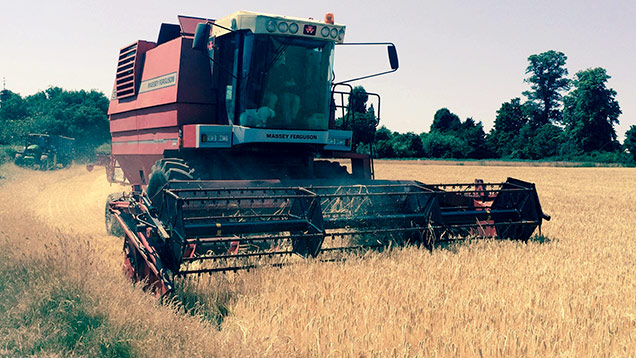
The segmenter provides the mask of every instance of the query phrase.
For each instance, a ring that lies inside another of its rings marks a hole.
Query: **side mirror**
[[[204,52],[207,51],[207,47],[211,26],[206,23],[199,23],[196,28],[193,42],[192,47],[195,51],[196,50]]]
[[[339,82],[333,85],[340,85],[355,81],[374,77],[391,73],[396,71],[399,67],[399,62],[396,48],[394,44],[389,42],[376,42],[374,43],[340,43],[335,45],[348,46],[353,46],[358,45],[367,46],[387,46],[388,54],[391,70],[364,76],[351,79]]]
[[[395,45],[391,44],[387,47],[388,51],[388,55],[390,64],[392,70],[397,70],[399,67],[399,62],[397,52]]]

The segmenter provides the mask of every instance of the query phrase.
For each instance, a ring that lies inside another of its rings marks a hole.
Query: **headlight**
[[[269,32],[274,32],[276,29],[276,22],[273,20],[268,20],[266,23],[266,30]]]
[[[321,35],[324,37],[328,37],[330,32],[330,29],[327,27],[323,27],[321,30]]]
[[[338,34],[338,30],[335,28],[332,29],[330,34],[333,39],[337,38]]]
[[[299,28],[298,24],[294,23],[293,23],[289,25],[289,32],[293,34],[297,33],[299,29]]]

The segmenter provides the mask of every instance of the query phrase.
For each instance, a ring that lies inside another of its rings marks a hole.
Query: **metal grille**
[[[135,86],[135,65],[138,55],[137,57],[138,42],[135,43],[120,50],[120,51],[116,76],[116,97],[119,99],[130,97],[136,95]]]

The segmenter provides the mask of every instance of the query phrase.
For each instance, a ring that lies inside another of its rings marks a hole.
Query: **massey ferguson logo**
[[[153,79],[147,80],[141,82],[140,87],[139,93],[143,93],[167,87],[173,86],[176,84],[177,72],[165,75]]]
[[[315,36],[316,34],[316,26],[314,25],[305,25],[303,29],[303,34],[306,35]]]
[[[317,140],[318,136],[314,134],[299,134],[277,133],[267,133],[266,136],[267,139],[281,139],[302,140]]]

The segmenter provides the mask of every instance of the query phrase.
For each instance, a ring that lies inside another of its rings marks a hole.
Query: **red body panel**
[[[146,185],[148,182],[148,177],[155,162],[163,157],[163,155],[154,155],[146,154],[142,155],[136,154],[120,154],[115,156],[118,163],[124,173],[125,179],[133,185]],[[143,172],[143,179],[141,175]]]
[[[213,22],[213,20],[203,18],[179,15],[178,18],[179,22],[182,32],[185,36],[190,36],[194,35],[197,25],[202,22]]]
[[[211,86],[209,59],[205,54],[192,50],[192,37],[178,37],[157,46],[153,43],[147,43],[144,53],[140,53],[139,66],[135,66],[135,77],[140,79],[134,95],[126,98],[113,98],[108,109],[112,139],[112,152],[122,169],[127,180],[132,184],[143,184],[147,183],[151,168],[155,161],[162,158],[165,150],[179,149],[180,130],[184,124],[211,123],[215,122],[215,96]],[[208,20],[190,18],[186,21],[188,30],[192,30],[198,22],[204,22]]]
[[[182,142],[183,147],[190,148],[196,148],[197,132],[196,126],[192,125],[188,125],[183,127],[183,133]]]

